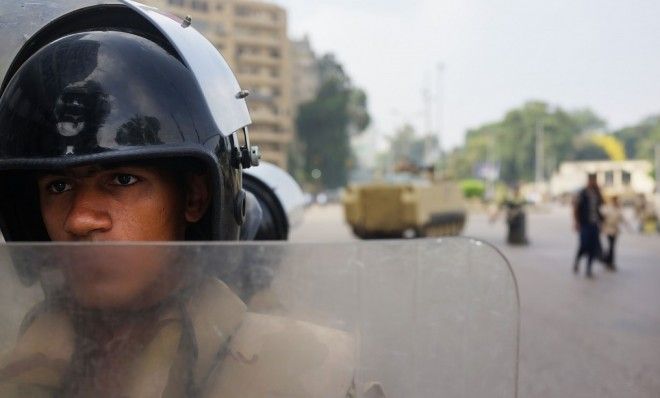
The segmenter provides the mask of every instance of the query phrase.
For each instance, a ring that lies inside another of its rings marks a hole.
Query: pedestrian
[[[620,230],[620,225],[623,224],[630,228],[623,214],[619,200],[617,196],[613,196],[611,199],[609,204],[604,207],[603,212],[604,218],[602,232],[607,237],[608,243],[608,248],[604,258],[606,265],[609,269],[614,271],[617,268],[615,258],[615,247]]]
[[[513,189],[513,191],[504,204],[506,208],[506,218],[508,227],[507,242],[512,245],[528,245],[529,241],[526,234],[526,215],[525,208],[527,201],[523,196],[521,192],[520,185],[516,184]]]
[[[635,199],[634,204],[634,213],[637,220],[637,228],[638,232],[643,233],[644,227],[644,216],[646,211],[647,203],[645,195],[643,193],[639,193]]]
[[[641,214],[640,221],[641,226],[640,231],[645,234],[655,234],[658,230],[658,216],[654,201],[652,200],[646,200],[644,207]]]
[[[602,249],[600,239],[600,226],[603,220],[600,209],[603,204],[603,199],[597,181],[596,174],[589,174],[588,179],[587,186],[580,191],[574,201],[574,217],[575,229],[579,234],[579,247],[575,259],[573,269],[575,273],[579,272],[579,262],[582,256],[587,256],[586,276],[592,278],[592,264],[595,259],[601,259],[602,253]]]
[[[525,208],[527,201],[521,193],[520,185],[516,183],[509,191],[506,198],[501,202],[496,211],[490,218],[491,223],[496,221],[503,209],[504,210],[507,224],[507,243],[511,245],[528,245],[529,241],[526,234],[526,215]]]

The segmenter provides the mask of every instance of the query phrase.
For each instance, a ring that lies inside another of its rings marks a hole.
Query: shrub
[[[464,197],[469,198],[483,198],[485,191],[485,185],[483,181],[476,179],[467,179],[461,181],[460,185],[463,192]]]

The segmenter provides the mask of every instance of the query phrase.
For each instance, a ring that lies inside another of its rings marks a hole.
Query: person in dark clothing
[[[582,256],[587,256],[587,260],[586,277],[592,277],[592,264],[594,259],[598,259],[602,256],[602,251],[600,239],[600,226],[603,220],[600,208],[604,202],[598,186],[595,174],[589,174],[587,186],[579,192],[574,203],[574,214],[575,228],[579,233],[579,247],[575,259],[573,269],[576,274],[579,270],[579,262]]]
[[[508,227],[507,242],[512,245],[528,245],[529,241],[526,234],[526,217],[525,206],[527,205],[527,201],[520,192],[520,185],[515,185],[511,194],[506,200],[503,205],[506,209],[506,219]]]

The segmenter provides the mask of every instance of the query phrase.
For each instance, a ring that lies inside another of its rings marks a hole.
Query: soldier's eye
[[[114,177],[113,182],[114,184],[122,186],[127,186],[135,184],[138,180],[135,176],[128,174],[118,174]]]
[[[48,186],[49,191],[53,193],[62,193],[68,191],[72,189],[72,185],[62,180],[51,182]]]

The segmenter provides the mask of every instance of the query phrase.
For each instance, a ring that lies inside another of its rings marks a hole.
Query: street
[[[660,236],[646,236],[624,230],[619,240],[618,253],[618,272],[610,273],[597,263],[594,268],[595,278],[591,280],[584,278],[584,262],[578,276],[570,270],[577,245],[569,208],[550,206],[544,209],[531,210],[528,215],[528,234],[531,244],[526,247],[511,247],[505,244],[505,223],[501,220],[491,224],[485,214],[471,214],[463,235],[485,240],[497,246],[510,261],[518,282],[521,305],[521,325],[519,367],[519,397],[660,397],[660,276]],[[344,223],[341,206],[330,205],[325,207],[313,206],[308,209],[303,224],[291,232],[290,241],[297,242],[353,240],[350,230]]]

